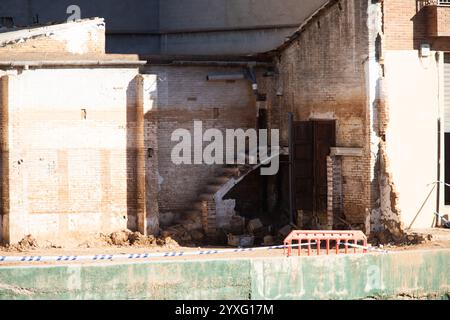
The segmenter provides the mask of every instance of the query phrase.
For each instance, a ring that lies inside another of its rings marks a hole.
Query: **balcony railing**
[[[420,11],[423,7],[430,6],[450,6],[450,0],[417,0],[417,10]]]
[[[419,8],[417,9],[420,9],[426,6],[433,5],[450,5],[450,0],[418,0],[418,4]]]

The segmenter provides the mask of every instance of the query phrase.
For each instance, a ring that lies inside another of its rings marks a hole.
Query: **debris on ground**
[[[289,234],[293,229],[291,225],[285,225],[285,226],[278,230],[278,233],[284,238],[288,236]]]
[[[195,241],[203,242],[201,241],[203,241],[205,236],[203,232],[199,230],[193,230],[191,233],[191,238]]]
[[[409,231],[400,234],[396,233],[393,233],[388,230],[382,230],[384,231],[374,232],[370,233],[369,242],[373,245],[385,245],[389,244],[397,246],[408,245],[415,245],[422,244],[428,242],[432,240],[432,235],[428,233]]]
[[[281,242],[284,238],[276,233],[277,228],[264,219],[256,218],[249,220],[245,225],[245,218],[238,216],[234,216],[232,222],[234,218],[236,226],[241,226],[241,228],[233,228],[227,229],[227,244],[231,246],[244,247],[249,245],[249,243],[260,245],[271,246]],[[289,226],[289,232],[293,228]]]
[[[9,245],[6,247],[7,251],[17,251],[21,252],[34,250],[39,248],[39,246],[35,238],[31,235],[27,235],[16,244]]]
[[[245,225],[245,218],[241,216],[237,215],[233,215],[230,221],[230,225],[229,232],[233,234],[240,234],[244,233]]]
[[[181,225],[176,225],[169,227],[163,231],[162,232],[163,237],[170,237],[181,243],[188,243],[192,241],[192,238],[189,231]]]
[[[264,244],[266,246],[271,246],[275,244],[275,241],[273,236],[269,235],[268,235],[263,238]]]
[[[125,230],[117,231],[112,233],[108,235],[102,234],[98,235],[91,239],[78,246],[80,247],[89,248],[109,246],[126,247],[132,246],[133,247],[177,247],[180,245],[173,239],[167,235],[163,235],[159,237],[152,235],[145,236],[139,232],[133,232],[127,229]]]
[[[128,241],[129,236],[131,233],[131,231],[127,230],[123,230],[125,231],[121,231],[113,232],[110,236],[111,241],[113,245],[120,246],[128,245],[129,243],[129,239]]]
[[[177,217],[177,216],[175,213],[171,212],[160,212],[159,215],[159,222],[162,227],[163,225],[163,227],[172,225],[173,223]]]
[[[228,234],[228,245],[236,247],[248,247],[253,246],[254,242],[254,236],[250,235],[236,235]]]
[[[253,219],[248,222],[247,228],[249,232],[249,233],[253,234],[262,228],[263,228],[263,225],[260,219]]]

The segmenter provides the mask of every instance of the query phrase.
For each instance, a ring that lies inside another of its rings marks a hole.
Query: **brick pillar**
[[[135,135],[136,139],[136,177],[137,179],[136,183],[137,188],[136,192],[137,212],[137,229],[142,235],[147,235],[146,199],[146,171],[145,164],[146,166],[145,137],[144,99],[144,80],[142,75],[138,75],[136,78],[136,106],[135,110],[136,114],[136,131]]]
[[[333,210],[334,188],[333,180],[334,176],[333,171],[333,159],[331,156],[327,156],[327,229],[331,230],[333,227],[334,214]]]
[[[216,208],[214,199],[210,199],[212,200],[203,200],[202,203],[202,223],[204,231],[207,236],[212,237],[216,236],[217,232],[216,219]]]
[[[340,216],[342,212],[342,158],[339,156],[328,156],[327,159],[327,228],[332,230],[334,223],[334,216]]]
[[[1,202],[0,206],[1,212],[1,225],[0,240],[6,243],[10,242],[9,213],[10,215],[9,182],[9,137],[8,133],[9,123],[9,101],[8,97],[9,93],[9,79],[7,75],[0,78],[0,145],[1,167]]]
[[[146,163],[145,167],[146,171],[146,206],[147,230],[148,234],[159,235],[159,217],[158,194],[159,190],[158,173],[159,164],[158,147],[158,119],[157,115],[158,109],[156,91],[157,93],[157,77],[154,75],[144,75],[144,82],[145,96],[144,103],[145,125],[145,153]]]

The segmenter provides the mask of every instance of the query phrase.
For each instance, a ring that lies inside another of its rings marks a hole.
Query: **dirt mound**
[[[39,248],[39,246],[35,238],[31,235],[27,235],[21,240],[16,244],[8,245],[5,247],[6,251],[15,251],[22,252],[34,250]]]
[[[397,246],[408,245],[416,245],[426,243],[432,240],[432,234],[424,234],[415,232],[411,232],[393,233],[388,230],[378,232],[373,232],[369,238],[369,242],[373,245],[384,245],[389,244]]]
[[[80,247],[92,248],[97,247],[109,247],[113,246],[122,247],[177,247],[179,246],[178,242],[173,239],[168,235],[164,235],[160,237],[156,237],[152,235],[147,236],[143,235],[139,232],[133,232],[129,230],[120,230],[112,233],[108,235],[102,234],[81,244]]]

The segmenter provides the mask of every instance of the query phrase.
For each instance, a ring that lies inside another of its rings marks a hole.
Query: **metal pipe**
[[[294,210],[294,206],[293,202],[294,202],[293,194],[294,190],[293,175],[294,174],[293,167],[293,113],[289,111],[288,116],[288,126],[289,148],[289,204],[290,220],[291,224],[295,224]]]
[[[273,67],[272,63],[263,62],[249,61],[194,61],[181,60],[177,61],[170,61],[167,65],[188,66],[208,66],[231,67],[247,67],[251,65],[255,67]],[[156,63],[152,63],[153,66]]]
[[[135,35],[133,34],[142,35],[164,35],[198,33],[226,32],[237,32],[248,31],[267,30],[280,29],[284,28],[289,29],[296,29],[299,27],[299,23],[295,24],[288,24],[266,25],[262,25],[243,27],[232,27],[228,28],[224,27],[212,28],[182,29],[150,30],[151,31],[127,30],[121,30],[119,29],[111,31],[112,30],[106,30],[106,34],[111,35],[121,35],[128,34]]]
[[[440,181],[441,177],[441,126],[441,121],[439,117],[437,121],[438,141],[438,148],[437,153],[438,151],[437,176],[437,180]],[[437,184],[436,203],[436,210],[439,215],[440,212],[440,191],[441,193],[440,183]],[[439,227],[441,224],[439,219],[437,219],[435,225],[435,227]]]
[[[232,73],[228,74],[213,74],[207,75],[207,81],[224,81],[237,80],[241,80],[246,78],[244,74],[244,73]]]

